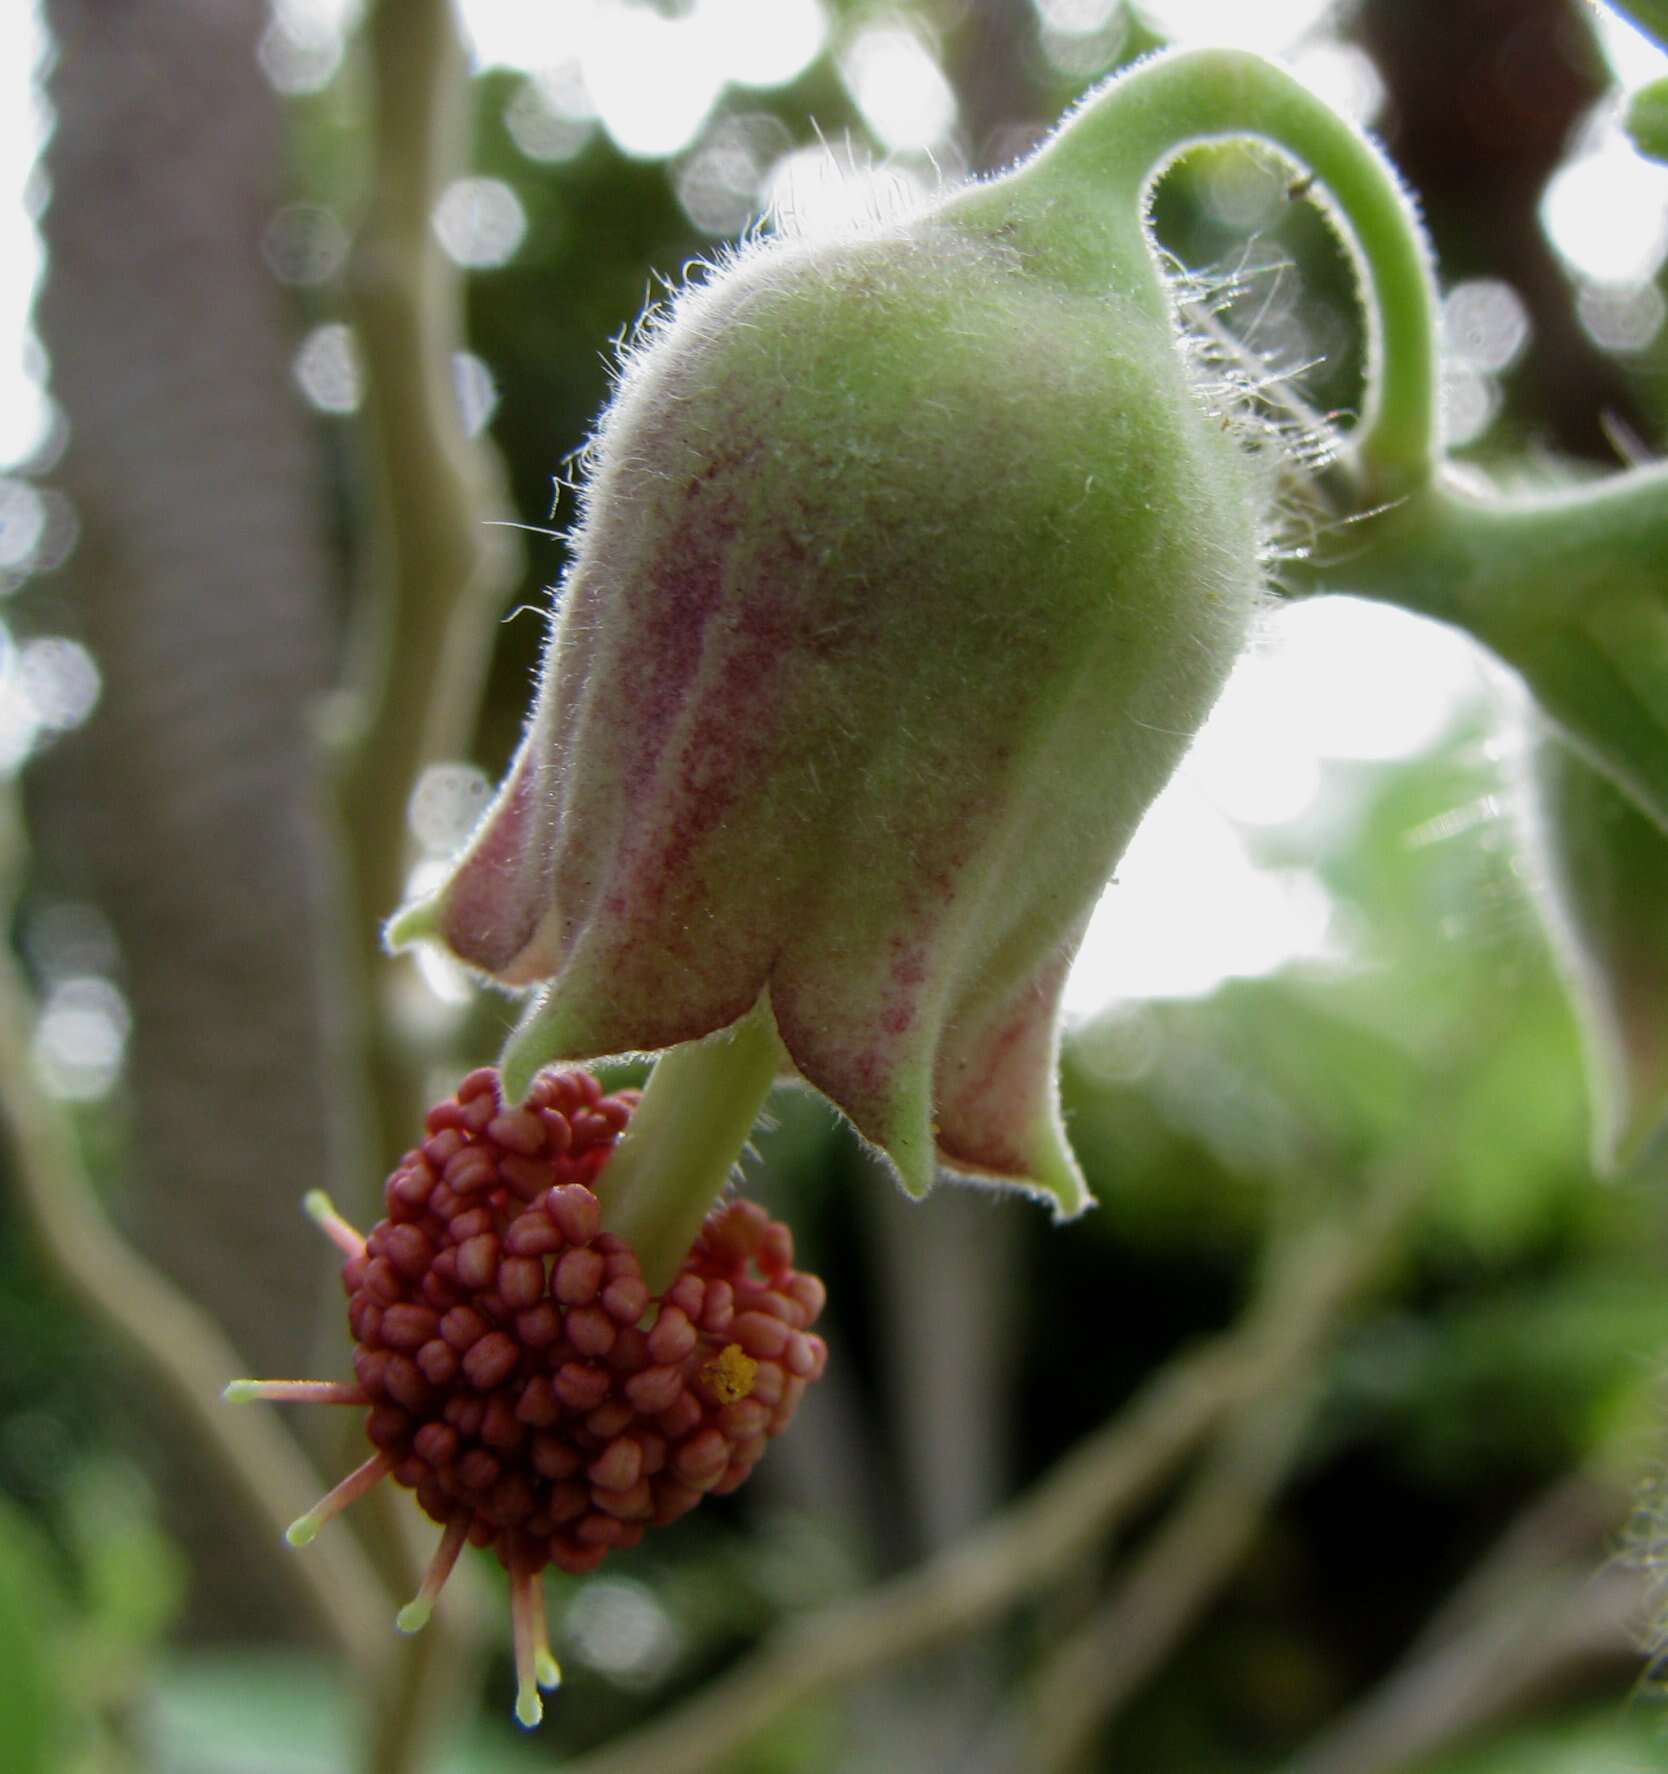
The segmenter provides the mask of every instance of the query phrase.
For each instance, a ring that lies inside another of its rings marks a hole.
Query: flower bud
[[[510,1090],[548,1061],[662,1049],[729,1027],[764,998],[796,1073],[828,1097],[919,1194],[939,1167],[1045,1191],[1066,1214],[1089,1199],[1060,1127],[1054,1071],[1059,990],[1088,916],[1135,828],[1214,702],[1258,599],[1266,465],[1197,383],[1133,202],[1108,198],[1070,129],[1017,173],[851,235],[752,244],[640,329],[588,451],[582,514],[530,725],[497,799],[437,897],[395,920],[393,941],[430,937],[498,981],[542,988],[504,1063]]]

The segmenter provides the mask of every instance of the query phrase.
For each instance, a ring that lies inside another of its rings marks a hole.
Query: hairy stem
[[[1433,273],[1417,218],[1390,165],[1365,136],[1285,72],[1256,56],[1232,50],[1204,50],[1157,57],[1137,64],[1094,95],[1035,164],[1081,162],[1100,180],[1108,203],[1142,206],[1154,179],[1183,152],[1200,142],[1249,137],[1271,144],[1295,160],[1322,185],[1355,263],[1369,320],[1368,400],[1355,438],[1367,504],[1393,498],[1429,481],[1438,463],[1438,335]]]

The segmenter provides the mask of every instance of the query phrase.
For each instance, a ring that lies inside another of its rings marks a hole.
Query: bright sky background
[[[1487,688],[1484,667],[1456,635],[1388,610],[1338,600],[1283,612],[1265,627],[1183,770],[1138,837],[1091,931],[1069,992],[1072,1011],[1083,1015],[1118,1000],[1205,992],[1224,978],[1340,954],[1343,941],[1319,883],[1305,870],[1270,871],[1252,860],[1257,836],[1322,816],[1331,762],[1404,757],[1434,742]],[[651,159],[685,154],[676,173],[684,205],[719,232],[739,230],[762,196],[807,213],[875,200],[850,162],[776,142],[758,121],[700,133],[724,93],[783,84],[830,44],[824,0],[695,0],[682,17],[667,18],[612,0],[460,0],[476,59],[537,73],[509,119],[513,134],[532,159],[567,158],[599,127],[626,153]],[[33,485],[6,473],[38,448],[50,430],[40,353],[27,328],[41,251],[29,212],[33,165],[48,122],[33,79],[44,49],[33,4],[0,4],[0,570],[24,556],[50,511]],[[1591,118],[1543,201],[1542,223],[1580,285],[1580,317],[1607,348],[1639,349],[1663,322],[1662,300],[1650,283],[1668,249],[1668,171],[1639,159],[1622,136],[1614,103]],[[926,36],[877,12],[833,48],[838,68],[896,183],[954,166],[955,102]],[[1369,123],[1379,94],[1372,64],[1325,36],[1325,0],[1146,0],[1144,11],[1178,41],[1232,43],[1277,56],[1330,99]],[[1495,410],[1498,377],[1532,341],[1515,291],[1484,280],[1448,292],[1444,316],[1452,359],[1445,411],[1455,442],[1481,434]],[[15,767],[36,735],[86,717],[97,697],[97,672],[76,648],[26,660],[0,623],[0,767]],[[277,0],[259,59],[280,90],[306,91],[334,73],[356,0]],[[491,267],[514,254],[527,221],[513,189],[497,180],[468,180],[449,192],[435,223],[446,246],[464,263]],[[1062,69],[1102,65],[1124,26],[1120,0],[1035,0],[1047,51]],[[336,326],[305,341],[296,370],[304,392],[324,411],[351,412],[358,396],[351,336]],[[66,1064],[100,1040],[119,1063],[121,1010],[86,980],[72,980],[63,1013]],[[1668,72],[1668,60],[1630,28],[1601,12],[1603,42],[1619,81],[1629,89]],[[458,383],[479,423],[494,400],[492,366],[461,356]],[[297,244],[327,265],[342,245],[317,217],[290,218]]]

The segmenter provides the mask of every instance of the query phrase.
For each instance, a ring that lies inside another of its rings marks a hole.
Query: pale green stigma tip
[[[439,940],[441,916],[438,900],[431,898],[416,902],[400,910],[385,924],[382,935],[385,946],[392,951],[398,951],[418,942]]]
[[[293,1546],[300,1547],[311,1543],[317,1536],[323,1524],[314,1513],[308,1512],[292,1523],[286,1531],[285,1538]]]
[[[543,1712],[543,1704],[535,1687],[528,1686],[519,1690],[516,1703],[516,1716],[523,1726],[530,1729],[537,1726],[542,1722]]]
[[[424,1597],[419,1597],[402,1606],[396,1616],[396,1628],[404,1634],[414,1634],[422,1630],[428,1623],[432,1614],[432,1603]]]
[[[335,1215],[335,1209],[330,1197],[323,1189],[316,1188],[306,1192],[301,1203],[307,1216],[316,1222],[321,1222]]]
[[[223,1399],[228,1402],[239,1403],[252,1402],[260,1396],[260,1382],[252,1379],[237,1379],[228,1383],[222,1392]]]
[[[541,1688],[548,1690],[558,1687],[562,1679],[560,1668],[554,1656],[547,1650],[541,1650],[536,1653],[535,1670],[537,1685]]]

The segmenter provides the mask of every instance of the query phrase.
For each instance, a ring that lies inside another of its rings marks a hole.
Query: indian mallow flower
[[[724,1193],[771,1085],[790,1076],[823,1093],[918,1196],[944,1171],[1033,1192],[1069,1218],[1090,1200],[1061,1123],[1055,1078],[1061,987],[1087,919],[1134,831],[1214,703],[1263,596],[1283,454],[1248,381],[1187,335],[1143,219],[1154,172],[1195,139],[1249,133],[1286,145],[1330,191],[1373,295],[1369,394],[1346,464],[1361,503],[1392,502],[1429,474],[1435,387],[1429,270],[1400,189],[1364,139],[1279,70],[1250,56],[1217,52],[1151,60],[1099,91],[1035,156],[1009,173],[834,236],[760,238],[684,288],[633,340],[585,457],[581,510],[533,710],[503,786],[441,887],[393,919],[391,943],[432,942],[530,1001],[499,1065],[468,1077],[386,1183],[386,1217],[364,1238],[319,1200],[314,1214],[340,1247],[356,1352],[353,1382],[235,1382],[232,1396],[365,1405],[371,1456],[291,1532],[298,1540],[383,1477],[409,1485],[444,1534],[405,1626],[419,1626],[465,1541],[494,1546],[510,1570],[524,1721],[553,1673],[535,1583],[547,1562],[576,1571],[742,1477],[823,1366],[821,1283],[794,1268],[787,1229]],[[604,1094],[579,1065],[626,1053],[659,1055],[641,1098]]]

